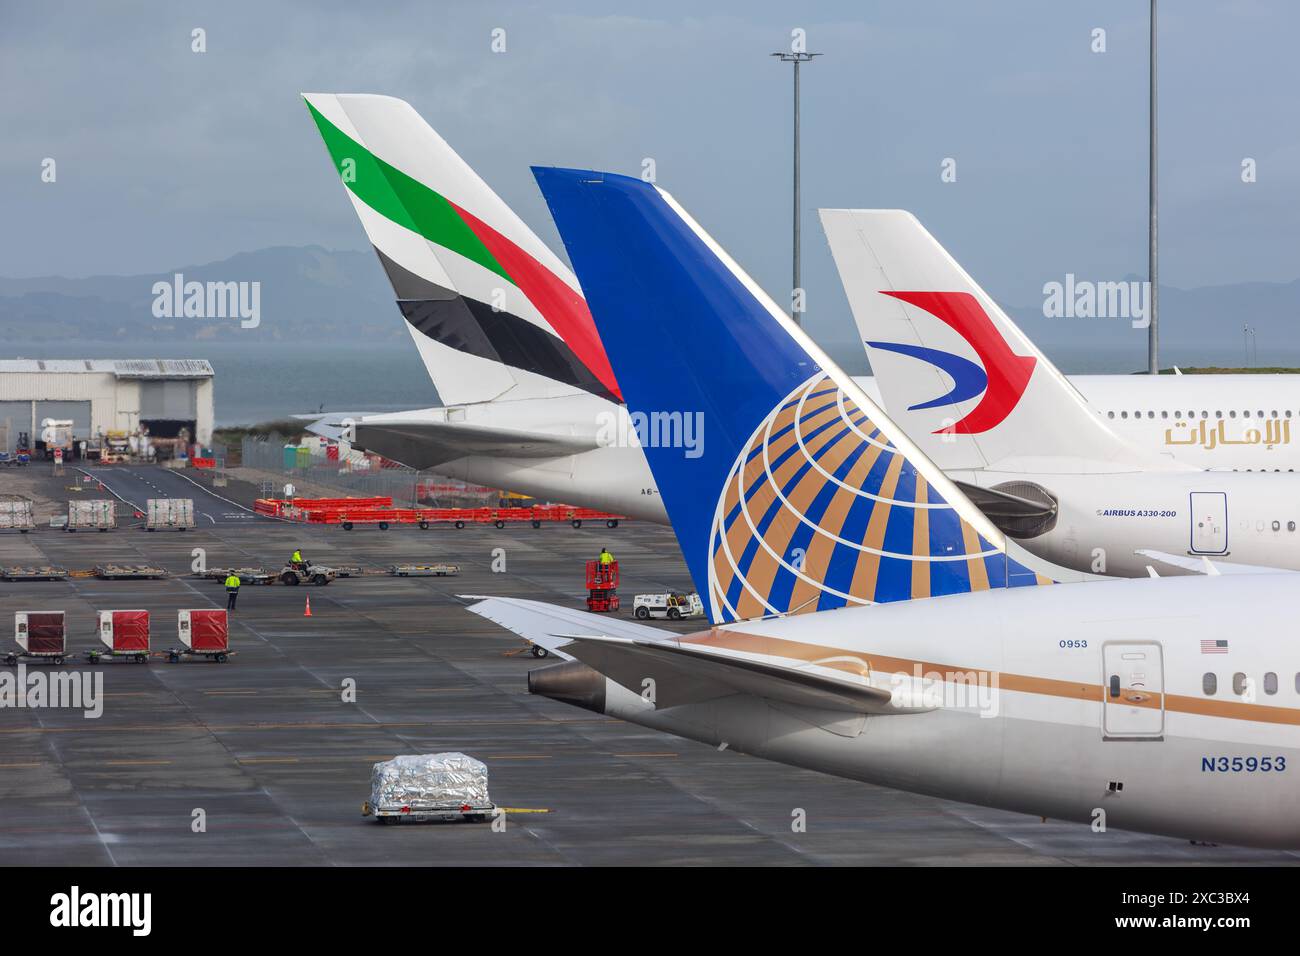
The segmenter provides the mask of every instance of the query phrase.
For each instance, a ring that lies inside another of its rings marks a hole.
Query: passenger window
[[[1122,411],[1121,414],[1121,418],[1123,419],[1127,419],[1128,415],[1127,411]]]
[[[1169,415],[1167,410],[1162,410],[1161,414],[1161,418],[1166,420],[1169,416]]]
[[[1214,696],[1217,692],[1217,675],[1212,672],[1206,672],[1203,677],[1203,691],[1206,696]],[[1300,674],[1297,674],[1297,687],[1300,688]]]
[[[1278,690],[1278,680],[1276,672],[1267,672],[1264,676],[1264,692],[1268,695],[1275,695]]]
[[[1174,415],[1175,419],[1181,419],[1182,415],[1180,410],[1175,410]]]
[[[1244,410],[1242,414],[1244,418],[1249,418],[1251,417],[1250,412],[1249,410]]]
[[[1233,676],[1232,686],[1234,695],[1239,696],[1244,696],[1247,688],[1247,676],[1242,672],[1236,672]]]
[[[1222,411],[1216,411],[1215,414],[1216,419],[1222,419],[1223,415]]]
[[[1154,419],[1155,417],[1155,412],[1153,411],[1148,411],[1148,418],[1150,419]]]
[[[1114,411],[1110,411],[1109,413],[1108,411],[1108,418],[1113,419],[1114,419],[1115,415]]]

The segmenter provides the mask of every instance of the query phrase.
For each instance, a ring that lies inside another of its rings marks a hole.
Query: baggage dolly
[[[433,821],[482,823],[492,818],[500,811],[495,805],[472,806],[468,804],[439,806],[435,805],[410,805],[386,807],[374,807],[368,801],[362,804],[362,816],[375,816],[376,822],[389,825],[398,824],[407,819],[425,822]]]
[[[182,646],[169,648],[166,653],[168,663],[177,663],[184,658],[201,658],[218,663],[225,663],[233,653],[229,648],[229,637],[227,612],[222,609],[183,609],[178,612],[178,635]]]
[[[100,610],[97,634],[107,650],[96,648],[85,653],[89,664],[125,662],[134,663],[147,663],[151,655],[150,650],[149,612],[145,610]]]
[[[11,667],[20,661],[47,663],[58,665],[64,664],[66,654],[65,611],[40,612],[30,611],[19,611],[14,613],[15,627],[15,640],[21,650],[6,652],[3,662]]]

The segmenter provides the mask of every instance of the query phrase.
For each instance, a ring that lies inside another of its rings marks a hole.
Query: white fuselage
[[[1199,840],[1278,848],[1300,848],[1300,662],[1288,603],[1294,585],[1281,574],[1109,582],[1085,589],[1068,585],[985,592],[723,626],[683,640],[743,659],[801,666],[836,676],[854,672],[913,708],[921,701],[934,709],[866,716],[815,710],[742,694],[657,710],[643,696],[605,678],[604,713],[670,733],[793,765],[908,791],[1058,819]],[[1202,641],[1227,641],[1222,653],[1203,651]]]
[[[1020,542],[1030,551],[1068,567],[1090,571],[1097,567],[1097,549],[1103,549],[1107,575],[1142,575],[1148,562],[1132,553],[1139,548],[1182,554],[1230,555],[1233,562],[1300,569],[1300,486],[1300,421],[1293,441],[1291,421],[1300,411],[1285,404],[1294,396],[1300,402],[1300,377],[1281,375],[1165,376],[1097,375],[1070,379],[1109,428],[1144,451],[1213,472],[1120,473],[1083,476],[979,473],[952,476],[986,486],[1013,479],[1037,480],[1060,501],[1060,516],[1052,532]],[[667,524],[667,514],[624,407],[592,395],[463,406],[463,421],[552,434],[592,436],[602,447],[552,458],[467,457],[437,466],[440,473],[469,481]],[[855,379],[873,400],[881,401],[873,378]],[[1270,476],[1221,474],[1231,472],[1281,472]]]

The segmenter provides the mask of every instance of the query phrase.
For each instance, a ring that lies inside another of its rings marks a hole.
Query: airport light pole
[[[1154,375],[1159,374],[1158,347],[1158,209],[1157,174],[1157,0],[1150,0],[1149,51],[1149,277],[1148,373]]]
[[[796,325],[801,324],[800,316],[803,297],[799,292],[801,288],[801,208],[800,149],[800,66],[823,54],[802,52],[779,52],[770,54],[783,62],[793,63],[793,257],[791,303],[791,317]]]

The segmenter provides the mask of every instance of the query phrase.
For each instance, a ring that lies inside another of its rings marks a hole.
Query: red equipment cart
[[[96,664],[102,661],[125,660],[140,663],[147,662],[150,652],[150,618],[148,610],[100,610],[99,615],[98,639],[109,649],[104,651],[97,648],[87,652],[88,663]]]
[[[587,605],[590,612],[610,612],[619,610],[619,598],[617,592],[619,581],[619,567],[617,561],[602,565],[598,560],[587,560],[586,565],[586,585],[588,592]]]
[[[178,635],[183,647],[168,649],[168,662],[177,663],[182,657],[202,657],[220,663],[226,661],[230,655],[227,611],[220,609],[183,609],[178,612]]]
[[[15,615],[15,640],[22,651],[6,653],[5,664],[14,665],[21,659],[62,664],[65,658],[65,611],[40,612],[18,611]]]

